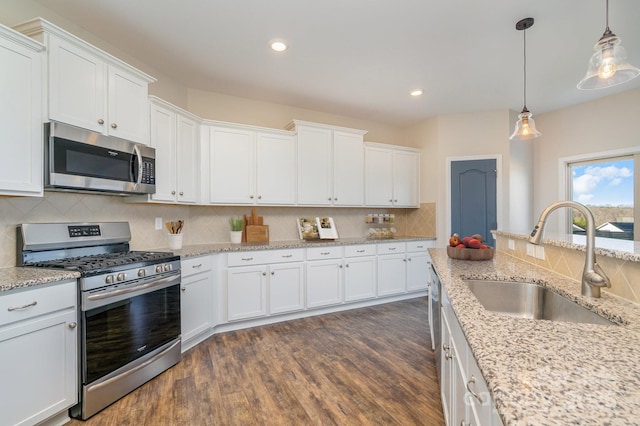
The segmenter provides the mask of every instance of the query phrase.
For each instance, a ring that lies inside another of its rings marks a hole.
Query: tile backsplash
[[[125,202],[125,197],[61,192],[46,192],[44,197],[0,197],[0,267],[16,266],[16,226],[21,223],[62,222],[129,221],[132,234],[131,247],[138,250],[167,247],[166,229],[155,230],[155,218],[161,217],[163,222],[182,219],[186,222],[183,232],[184,245],[229,242],[228,217],[251,214],[251,207],[196,206],[136,203]],[[427,203],[416,209],[332,208],[302,207],[257,207],[257,214],[264,217],[264,223],[269,226],[271,241],[297,240],[296,217],[325,215],[333,218],[341,238],[363,237],[368,229],[363,218],[369,213],[394,213],[396,218],[395,226],[400,234],[427,237],[435,236],[435,203]]]
[[[504,236],[497,236],[497,249],[501,252],[573,279],[580,283],[585,263],[585,252],[547,244],[543,244],[545,256],[544,260],[527,255],[526,250],[528,242],[526,239],[512,239],[514,245],[513,250],[509,248],[508,238]],[[597,261],[609,278],[612,286],[603,290],[617,295],[633,302],[640,303],[640,263],[599,255]]]

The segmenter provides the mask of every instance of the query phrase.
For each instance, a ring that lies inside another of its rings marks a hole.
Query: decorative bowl
[[[485,249],[458,248],[447,246],[447,254],[450,258],[454,259],[463,260],[471,260],[475,261],[484,260],[489,260],[493,258],[495,249],[493,247],[489,247]]]

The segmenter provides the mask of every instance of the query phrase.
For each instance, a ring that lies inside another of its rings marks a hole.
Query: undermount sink
[[[534,283],[506,281],[480,280],[464,280],[468,287],[485,309],[498,313],[521,318],[594,324],[601,325],[616,325],[614,323],[547,288]]]

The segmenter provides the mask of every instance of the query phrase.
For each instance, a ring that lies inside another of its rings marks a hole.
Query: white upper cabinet
[[[364,202],[363,194],[364,186],[364,157],[363,138],[366,131],[357,130],[306,122],[295,119],[287,128],[296,130],[298,145],[298,205],[307,205],[362,206]]]
[[[251,126],[233,125],[229,123],[217,123],[208,127],[209,135],[206,145],[208,149],[208,174],[207,179],[209,184],[208,197],[210,203],[240,205],[295,205],[295,154],[296,144],[292,132],[264,129]]]
[[[48,53],[48,119],[62,122],[104,134],[140,143],[149,144],[149,119],[148,84],[156,80],[151,77],[41,18],[36,18],[14,28],[46,44]]]
[[[199,122],[196,117],[157,98],[151,97],[150,115],[151,119],[151,134],[150,145],[156,149],[156,193],[149,196],[150,200],[159,202],[180,203],[198,203],[199,191],[199,159],[200,151]]]
[[[365,146],[365,205],[370,206],[403,207],[419,207],[419,182],[420,152],[414,149],[367,142]]]
[[[0,158],[0,194],[11,195],[43,196],[43,128],[42,99],[43,95],[42,78],[44,55],[44,46],[0,24],[0,88],[1,97],[0,106],[0,139],[2,146],[2,154]]]

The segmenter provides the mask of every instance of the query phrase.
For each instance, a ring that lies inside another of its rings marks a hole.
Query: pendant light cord
[[[526,30],[525,28],[523,32],[524,46],[524,50],[523,48],[524,56],[523,64],[524,85],[523,90],[524,106],[524,110],[526,110],[527,109],[526,104],[526,89],[527,85],[526,66]]]

